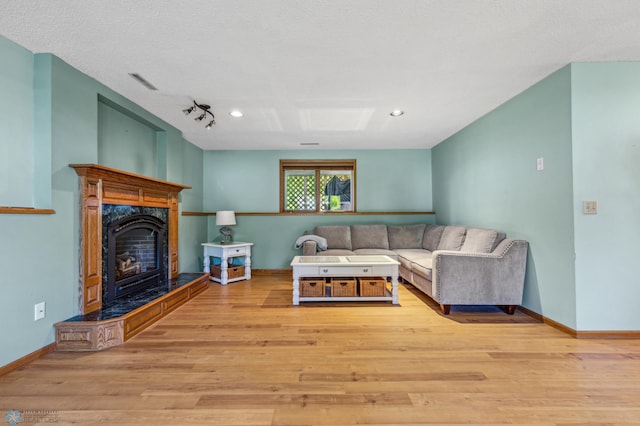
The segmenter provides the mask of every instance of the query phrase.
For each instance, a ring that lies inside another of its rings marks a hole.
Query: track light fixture
[[[205,119],[209,114],[211,117],[211,119],[205,127],[209,131],[215,124],[215,118],[214,114],[210,110],[210,105],[204,104],[199,104],[193,100],[194,105],[182,110],[185,115],[188,115],[195,111],[195,112],[202,111],[194,120],[199,122]]]

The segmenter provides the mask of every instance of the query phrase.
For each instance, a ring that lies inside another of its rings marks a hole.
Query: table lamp
[[[235,215],[234,211],[217,211],[216,214],[216,226],[223,226],[220,230],[222,243],[227,243],[231,242],[232,238],[232,231],[229,225],[236,225]]]

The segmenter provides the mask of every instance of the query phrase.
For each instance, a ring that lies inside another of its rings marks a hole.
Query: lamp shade
[[[234,211],[219,211],[217,212],[216,213],[216,225],[222,226],[235,225],[236,225],[236,222],[235,215]]]

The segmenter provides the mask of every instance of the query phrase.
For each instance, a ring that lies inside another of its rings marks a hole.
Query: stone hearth
[[[120,345],[124,342],[207,289],[209,279],[208,274],[196,273],[182,273],[168,283],[149,287],[133,296],[117,300],[106,304],[100,309],[87,314],[76,316],[55,324],[56,330],[56,351],[97,351]]]

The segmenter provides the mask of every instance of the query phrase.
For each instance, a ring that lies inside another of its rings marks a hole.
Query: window
[[[351,212],[355,211],[355,182],[356,160],[280,160],[280,212]]]

